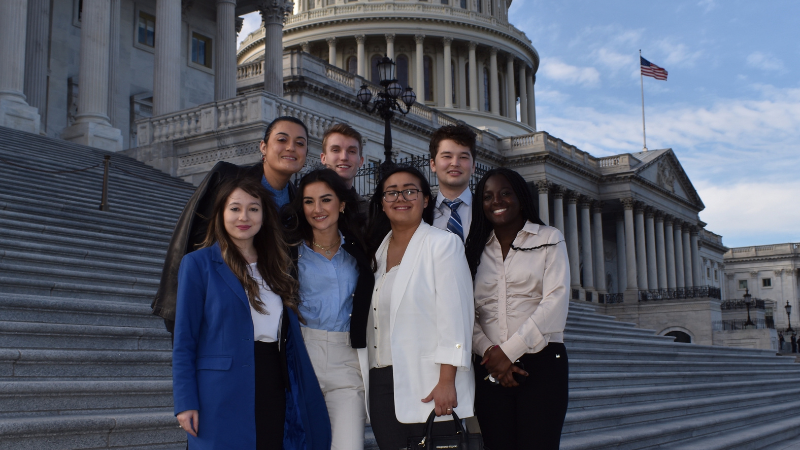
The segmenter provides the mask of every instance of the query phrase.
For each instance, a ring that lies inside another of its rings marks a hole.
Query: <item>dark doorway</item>
[[[675,342],[682,343],[691,343],[691,336],[688,334],[684,332],[678,331],[672,331],[665,334],[666,336],[670,336],[675,337]]]

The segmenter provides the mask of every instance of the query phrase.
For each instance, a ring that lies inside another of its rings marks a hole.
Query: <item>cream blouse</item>
[[[564,237],[558,229],[527,222],[514,239],[513,246],[527,251],[510,249],[504,261],[499,242],[492,231],[480,260],[474,282],[474,292],[476,315],[473,332],[473,351],[480,356],[492,345],[498,345],[512,362],[526,353],[538,353],[550,342],[562,342],[569,304],[569,293],[570,273]]]

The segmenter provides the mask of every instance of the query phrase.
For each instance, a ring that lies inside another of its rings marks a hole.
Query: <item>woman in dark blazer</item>
[[[327,450],[330,446],[330,423],[321,391],[303,342],[299,324],[297,283],[289,274],[291,261],[271,196],[261,184],[249,178],[229,180],[220,187],[211,213],[203,248],[184,256],[179,272],[173,364],[174,409],[180,425],[188,433],[189,449],[232,449],[255,450],[282,449]]]
[[[201,182],[193,195],[187,203],[176,225],[171,238],[162,272],[159,288],[151,305],[154,314],[163,318],[167,329],[172,333],[174,327],[178,269],[183,256],[197,249],[204,240],[213,203],[219,188],[224,182],[241,177],[252,179],[260,183],[275,196],[278,209],[288,202],[294,197],[294,187],[289,181],[292,175],[300,171],[305,163],[307,152],[308,129],[302,121],[293,117],[285,116],[277,118],[270,123],[260,144],[262,162],[248,166],[238,166],[223,161],[216,164]]]
[[[325,398],[332,425],[332,450],[363,450],[364,430],[366,415],[364,382],[356,349],[366,347],[366,326],[374,278],[368,258],[358,232],[360,217],[356,198],[338,174],[330,169],[317,169],[301,178],[296,197],[285,211],[289,214],[284,223],[289,225],[289,240],[296,265],[301,303],[299,308],[307,322],[301,328],[309,354]]]

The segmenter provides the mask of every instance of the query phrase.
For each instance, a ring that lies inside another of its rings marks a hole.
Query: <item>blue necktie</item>
[[[447,224],[447,230],[457,235],[464,242],[463,228],[459,214],[458,215],[457,210],[463,201],[459,199],[454,201],[444,200],[442,201],[450,208],[451,212],[450,217]]]

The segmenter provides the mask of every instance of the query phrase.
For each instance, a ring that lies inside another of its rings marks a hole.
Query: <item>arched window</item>
[[[479,13],[483,13],[482,0],[478,0],[476,1],[477,5],[477,12]]]
[[[665,336],[668,336],[675,337],[675,342],[682,343],[690,343],[692,342],[691,337],[690,335],[684,332],[680,331],[671,331],[665,334]]]
[[[356,74],[357,72],[357,57],[355,56],[350,56],[347,60],[347,69],[349,73]]]
[[[466,97],[465,106],[468,107],[470,106],[470,72],[469,63],[465,63],[465,79],[466,93]]]
[[[489,76],[489,72],[488,68],[484,67],[483,76],[484,98],[484,111],[490,111],[490,97]]]
[[[402,54],[397,56],[396,65],[396,74],[399,84],[404,88],[408,87],[409,73],[409,64],[407,56]]]
[[[423,59],[424,90],[424,97],[425,101],[433,101],[433,62],[431,56],[424,56]]]
[[[378,69],[378,64],[382,57],[379,55],[374,55],[371,59],[371,81],[376,84],[380,84],[380,75]]]
[[[454,106],[456,103],[456,92],[457,88],[456,79],[456,63],[455,61],[451,61],[451,82],[452,102]]]

